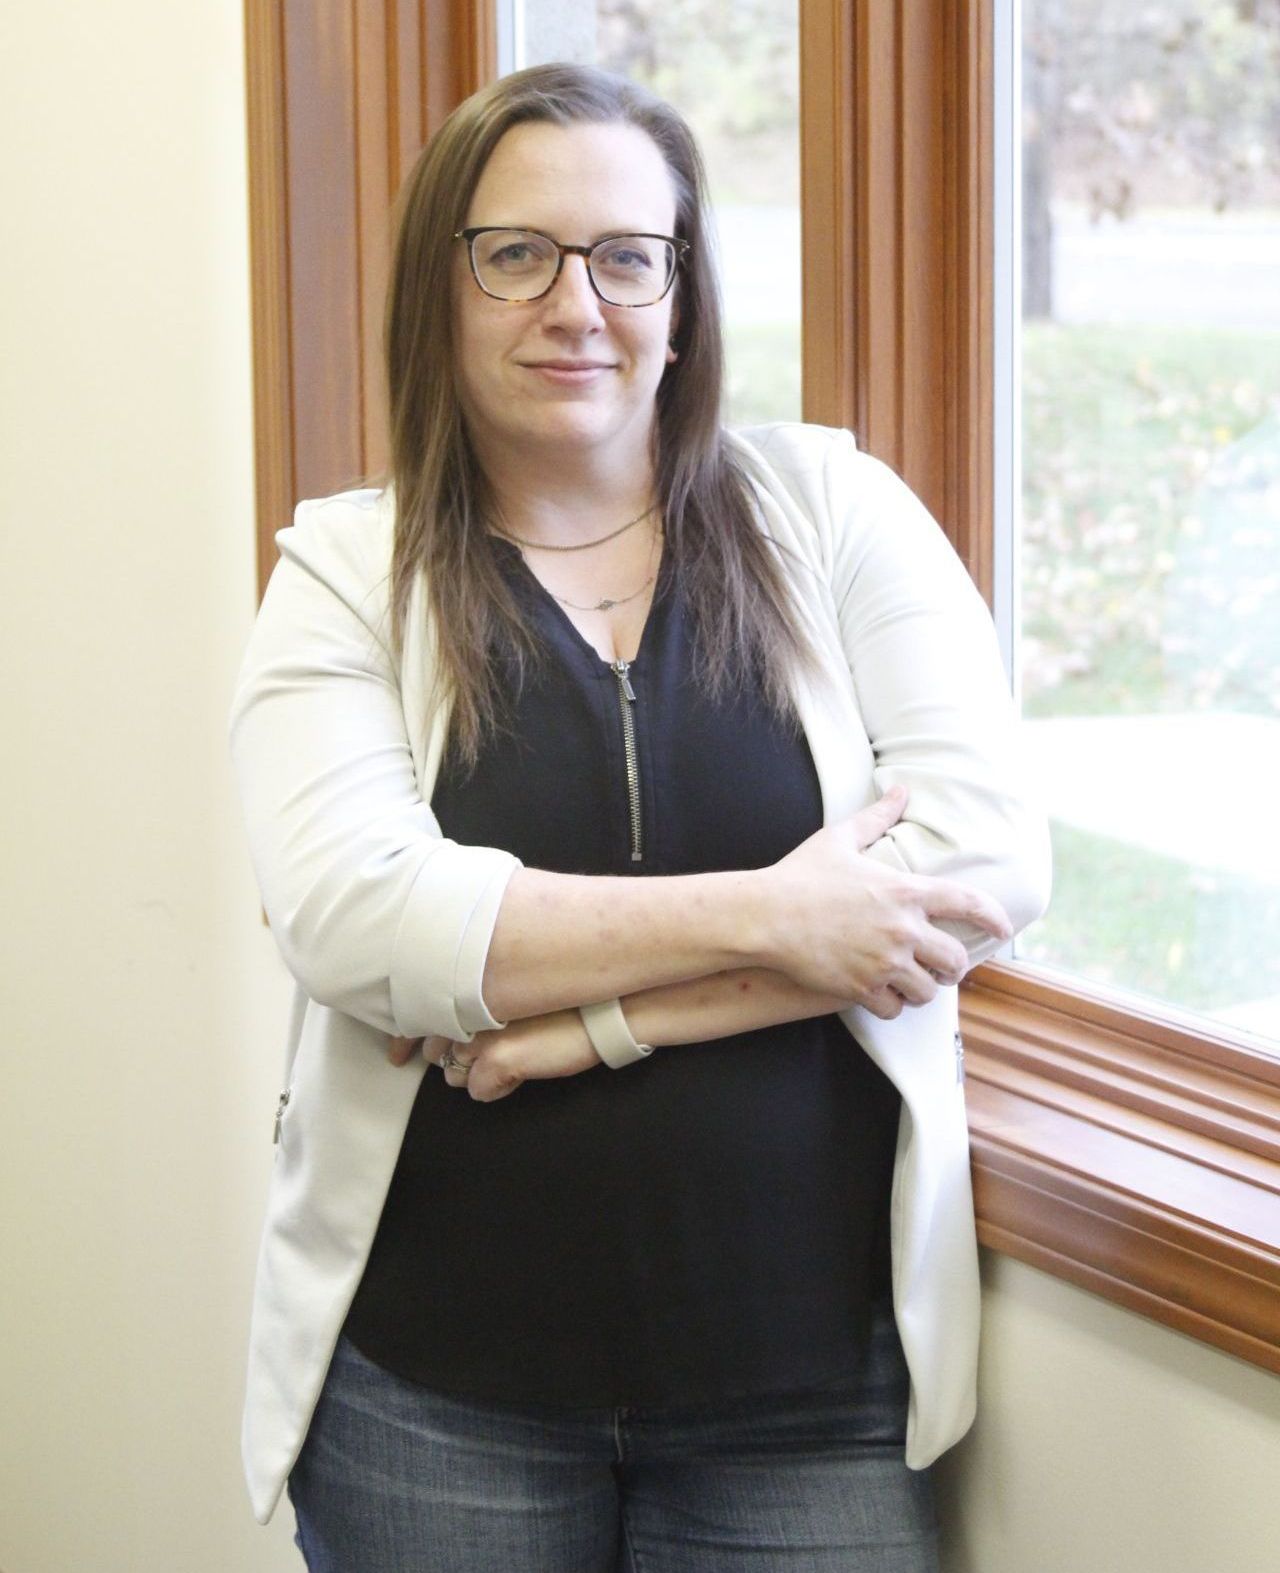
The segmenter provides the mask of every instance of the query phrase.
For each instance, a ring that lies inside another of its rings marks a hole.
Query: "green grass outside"
[[[1029,324],[1024,330],[1023,388],[1024,523],[1021,537],[1025,707],[1029,715],[1111,715],[1223,709],[1280,717],[1280,596],[1258,588],[1275,579],[1280,541],[1273,508],[1248,481],[1250,463],[1280,477],[1280,334]],[[1019,954],[1086,978],[1210,1014],[1235,1004],[1280,995],[1280,889],[1203,868],[1055,823],[1055,895],[1048,916],[1019,941]]]
[[[1054,823],[1055,889],[1049,914],[1016,942],[1019,959],[1042,962],[1080,976],[1209,1014],[1234,1004],[1280,995],[1280,888],[1197,867],[1108,838]]]
[[[1269,628],[1280,624],[1278,602],[1248,606],[1248,593],[1276,563],[1277,532],[1243,513],[1248,494],[1219,485],[1226,464],[1240,468],[1237,445],[1280,413],[1280,333],[1030,324],[1024,330],[1023,416],[1024,514],[1021,536],[1025,706],[1029,715],[1126,714],[1216,709],[1280,715],[1280,644]],[[1273,474],[1280,475],[1280,459],[1272,449]]]

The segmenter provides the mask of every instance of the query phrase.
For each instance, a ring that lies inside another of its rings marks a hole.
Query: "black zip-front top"
[[[421,1085],[364,1276],[344,1330],[363,1352],[392,1371],[442,1390],[515,1402],[610,1406],[702,1401],[813,1386],[852,1371],[859,1357],[870,1303],[888,1284],[887,1216],[898,1108],[897,1093],[833,1015],[702,1044],[663,1048],[634,1066],[530,1083],[496,1104],[477,1104],[429,1070]],[[487,742],[471,776],[445,765],[431,801],[445,834],[461,843],[503,846],[534,867],[573,873],[664,875],[762,866],[784,855],[822,823],[818,781],[804,737],[775,719],[755,689],[712,705],[692,682],[692,636],[676,576],[663,571],[635,661],[606,663],[529,573],[513,546],[495,539],[493,547],[548,650],[514,699],[510,731]]]

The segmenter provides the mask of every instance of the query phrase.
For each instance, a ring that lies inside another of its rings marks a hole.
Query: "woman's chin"
[[[616,444],[620,452],[637,444],[647,447],[652,421],[628,420],[617,411],[607,411],[584,400],[564,400],[544,405],[526,421],[512,426],[510,434],[516,446],[526,449],[542,447],[554,452],[605,448]]]

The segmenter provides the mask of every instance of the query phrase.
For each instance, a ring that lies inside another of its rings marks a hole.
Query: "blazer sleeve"
[[[842,646],[875,761],[876,784],[881,793],[900,782],[910,794],[905,818],[868,852],[882,862],[915,873],[956,878],[983,890],[997,900],[1020,931],[1047,907],[1052,876],[1047,821],[1027,783],[1015,712],[989,611],[942,530],[905,483],[886,464],[859,452],[847,433],[830,445],[825,472],[826,504],[831,525],[829,570]],[[968,925],[947,925],[965,943],[973,964],[998,950],[998,941]]]
[[[466,1042],[476,1031],[501,1026],[485,1008],[480,985],[498,907],[518,860],[500,849],[460,845],[444,837],[415,777],[396,667],[388,648],[388,554],[375,508],[344,497],[299,504],[294,525],[277,536],[282,557],[271,577],[240,673],[231,716],[231,749],[253,861],[267,917],[288,968],[310,998],[386,1031],[411,1036],[438,1034]]]

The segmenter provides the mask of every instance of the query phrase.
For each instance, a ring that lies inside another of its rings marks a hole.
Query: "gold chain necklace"
[[[628,595],[616,598],[604,598],[592,605],[581,605],[549,591],[555,600],[564,606],[584,612],[602,612],[627,603],[637,597],[654,582],[657,574],[651,574],[642,585]]]
[[[544,586],[558,603],[572,609],[584,612],[599,612],[606,611],[635,599],[653,584],[657,576],[655,569],[637,589],[624,596],[603,598],[598,602],[591,605],[584,605],[573,602]],[[654,546],[663,539],[663,531],[657,530],[650,551],[650,560],[652,561]]]
[[[573,552],[592,548],[615,539],[652,515],[658,506],[655,501],[639,515],[607,534],[589,541],[567,545],[556,545],[528,540],[511,534],[505,527],[505,520],[502,521],[504,528],[498,532],[501,536],[522,548],[527,548],[555,552]]]

